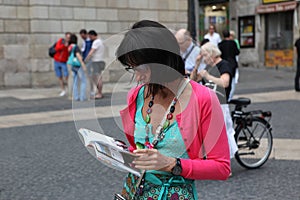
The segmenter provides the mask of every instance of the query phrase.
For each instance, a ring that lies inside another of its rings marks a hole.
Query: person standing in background
[[[218,44],[222,41],[220,35],[216,32],[215,32],[216,30],[214,25],[212,23],[209,27],[209,31],[208,32],[204,37],[205,39],[209,39],[210,42],[217,46],[218,46]]]
[[[102,91],[102,80],[101,73],[104,69],[105,65],[105,63],[103,60],[105,47],[102,41],[94,30],[89,30],[88,34],[89,37],[92,42],[92,46],[90,51],[85,59],[85,63],[89,63],[87,65],[88,73],[90,78],[91,86],[91,91],[93,91],[91,95],[93,99],[99,99],[103,98]],[[91,61],[90,62],[90,63],[87,62]]]
[[[193,41],[189,32],[185,29],[181,29],[176,32],[175,36],[180,48],[180,53],[185,63],[185,72],[187,76],[189,76],[194,68],[195,66],[195,61],[200,52],[200,47],[196,45]]]
[[[236,44],[238,48],[238,50],[240,50],[240,46],[239,42],[236,38],[235,36],[235,32],[232,30],[230,30],[230,39],[231,39],[236,42]],[[235,82],[232,83],[235,84],[233,83],[237,84],[238,83],[239,77],[239,72],[238,68],[236,68],[235,75]],[[237,54],[236,58],[237,64],[239,60],[239,56]],[[230,95],[233,96],[233,95],[234,94]]]
[[[54,69],[57,77],[58,77],[61,90],[59,96],[65,96],[67,92],[66,93],[67,90],[66,89],[68,81],[68,70],[66,62],[67,62],[69,54],[68,49],[69,42],[71,35],[70,31],[65,33],[65,38],[61,38],[57,41],[55,46],[54,63]],[[63,76],[65,79],[65,84],[63,78]],[[65,85],[66,83],[66,87]]]
[[[229,95],[228,100],[229,102],[232,98],[235,90],[235,74],[237,67],[238,69],[238,64],[236,60],[236,56],[239,55],[240,52],[236,44],[233,40],[231,40],[229,31],[228,30],[224,30],[223,33],[224,40],[220,42],[218,46],[222,54],[221,53],[221,58],[229,62],[231,70],[232,70],[232,81],[230,82],[231,86],[231,91]]]
[[[73,100],[78,101],[83,101],[87,100],[86,95],[86,88],[87,82],[86,71],[86,67],[83,61],[83,59],[81,55],[81,52],[77,44],[77,36],[74,34],[72,34],[70,40],[68,50],[70,54],[69,57],[68,62],[67,62],[70,66],[73,76]],[[72,65],[72,61],[69,63],[70,60],[75,57],[76,57],[80,63],[80,65]],[[79,82],[80,80],[80,84],[78,84]],[[77,86],[81,85],[80,86],[80,87]]]
[[[299,79],[300,81],[300,37],[295,43],[296,50],[297,54],[297,66],[296,70],[295,83],[295,90],[296,92],[300,92]]]
[[[91,49],[92,45],[92,42],[88,36],[87,31],[86,29],[81,29],[80,32],[79,31],[81,37],[83,41],[81,49],[83,61],[87,56],[88,54]]]

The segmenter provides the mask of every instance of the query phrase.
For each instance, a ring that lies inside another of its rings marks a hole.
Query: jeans
[[[84,101],[87,100],[86,94],[87,82],[87,78],[84,71],[83,70],[81,66],[77,72],[72,71],[73,75],[73,99],[76,100]],[[78,88],[79,83],[80,81],[80,85]]]
[[[235,77],[233,77],[231,83],[231,90],[229,95],[228,100],[229,101],[233,98],[235,90],[236,82]]]
[[[300,79],[299,81],[300,77],[300,59],[298,59],[297,62],[297,67],[295,79],[295,89],[296,91],[300,91],[299,83]]]

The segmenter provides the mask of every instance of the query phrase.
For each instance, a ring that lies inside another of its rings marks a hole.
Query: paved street
[[[106,167],[100,163],[89,154],[77,136],[73,115],[76,117],[76,125],[89,125],[96,117],[104,132],[111,136],[124,138],[118,125],[119,121],[117,113],[124,105],[128,84],[124,84],[113,93],[114,88],[111,84],[105,86],[105,98],[97,101],[95,105],[95,115],[87,105],[76,104],[76,111],[72,110],[72,102],[66,98],[58,98],[59,89],[55,88],[43,89],[20,89],[0,90],[0,200],[65,200],[98,199],[102,200],[111,199],[114,192],[120,191],[124,174]],[[273,114],[271,122],[273,127],[274,149],[271,158],[262,168],[255,170],[247,170],[241,167],[233,160],[232,165],[233,177],[226,181],[196,181],[200,199],[220,199],[224,200],[241,199],[300,199],[300,126],[299,122],[300,104],[300,93],[294,93],[293,84],[294,73],[288,70],[259,69],[251,68],[241,68],[240,73],[240,81],[237,87],[236,96],[250,97],[253,103],[247,109],[256,109],[271,110]]]

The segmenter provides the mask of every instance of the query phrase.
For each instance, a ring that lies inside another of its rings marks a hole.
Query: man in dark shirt
[[[221,53],[221,58],[229,62],[232,74],[232,81],[231,86],[232,84],[231,90],[233,90],[232,92],[232,96],[234,94],[235,86],[235,75],[236,69],[238,66],[238,64],[236,60],[236,56],[239,55],[240,52],[236,44],[230,37],[230,33],[228,30],[224,30],[223,33],[224,40],[221,41],[218,45],[219,48],[222,54]],[[230,95],[229,100],[233,97],[231,96]]]
[[[299,82],[300,76],[300,37],[295,43],[295,45],[297,53],[297,67],[295,79],[295,88],[296,92],[300,92]]]

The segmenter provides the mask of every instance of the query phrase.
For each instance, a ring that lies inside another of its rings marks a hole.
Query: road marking
[[[271,102],[279,101],[292,100],[296,100],[300,101],[300,93],[293,90],[288,90],[284,91],[279,91],[271,92],[257,93],[245,94],[235,95],[234,98],[243,97],[250,98],[252,103],[256,103]]]
[[[55,123],[64,122],[69,122],[74,121],[74,118],[77,120],[84,120],[104,118],[119,117],[119,111],[126,107],[124,105],[118,105],[114,106],[107,106],[95,107],[72,109],[65,110],[59,111],[53,111],[33,113],[20,114],[12,115],[0,116],[0,128],[6,128],[26,126],[35,125],[39,125]],[[74,117],[73,116],[74,113]]]

